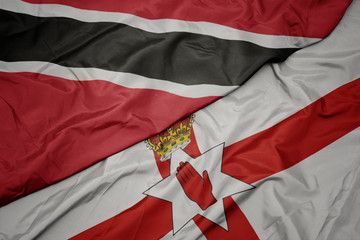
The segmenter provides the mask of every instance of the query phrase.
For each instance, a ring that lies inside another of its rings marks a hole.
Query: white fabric
[[[234,197],[239,206],[260,238],[269,240],[282,239],[302,240],[329,239],[337,239],[356,240],[360,233],[360,228],[355,227],[359,225],[360,215],[357,208],[350,210],[351,207],[359,206],[360,202],[359,193],[359,187],[355,183],[359,181],[360,171],[360,127],[320,151],[292,167],[286,170],[254,183],[256,191],[248,192]],[[337,225],[335,220],[345,219],[351,225],[343,224]],[[333,233],[337,231],[339,238],[334,238]],[[346,215],[350,211],[357,211],[352,214]]]
[[[88,81],[101,80],[113,83],[125,87],[135,89],[151,89],[164,91],[185,97],[193,98],[197,98],[211,96],[224,96],[239,87],[237,86],[223,86],[208,84],[188,85],[150,78],[131,73],[110,71],[97,68],[88,68],[66,67],[58,65],[53,63],[36,61],[28,61],[8,62],[0,61],[0,71],[13,73],[20,72],[30,72],[43,74],[75,81]]]
[[[195,130],[200,150],[204,150],[221,142],[225,142],[227,146],[272,126],[293,114],[323,96],[344,84],[360,78],[360,15],[360,1],[353,1],[342,20],[332,33],[325,39],[318,43],[300,50],[291,55],[284,63],[266,65],[262,68],[246,83],[229,95],[204,109],[196,114],[196,121],[201,123]],[[213,129],[209,133],[206,129]]]

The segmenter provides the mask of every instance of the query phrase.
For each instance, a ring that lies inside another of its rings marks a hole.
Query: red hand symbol
[[[177,169],[177,173],[176,176],[182,187],[184,191],[189,198],[190,199],[198,204],[202,210],[204,210],[217,201],[212,194],[212,187],[207,171],[203,171],[203,179],[200,175],[192,166],[190,163],[186,162],[185,165],[182,161]]]

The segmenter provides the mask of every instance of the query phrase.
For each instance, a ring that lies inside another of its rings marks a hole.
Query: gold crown
[[[178,149],[186,147],[191,141],[190,136],[191,138],[191,134],[193,119],[193,115],[192,115],[174,124],[169,128],[163,132],[156,135],[147,139],[147,143],[149,148],[153,150],[160,158],[161,162],[166,160],[169,159],[171,154]]]

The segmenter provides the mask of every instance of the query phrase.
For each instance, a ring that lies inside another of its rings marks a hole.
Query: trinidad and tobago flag
[[[353,209],[359,206],[360,106],[360,85],[358,65],[360,58],[359,2],[353,2],[337,29],[323,41],[341,19],[351,1],[171,1],[134,1],[0,0],[0,137],[0,239],[308,239],[355,239],[360,234],[357,226],[360,216]]]

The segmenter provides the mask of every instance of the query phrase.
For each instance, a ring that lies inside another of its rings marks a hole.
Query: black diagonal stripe
[[[192,85],[197,84],[240,85],[265,63],[270,62],[283,61],[297,49],[293,48],[275,49],[267,48],[245,41],[224,40],[209,36],[182,32],[176,32],[157,34],[148,32],[122,24],[109,22],[87,23],[68,18],[54,17],[44,18],[0,10],[0,60],[7,61],[44,61],[70,67],[93,67],[115,71],[128,72],[152,78]]]

